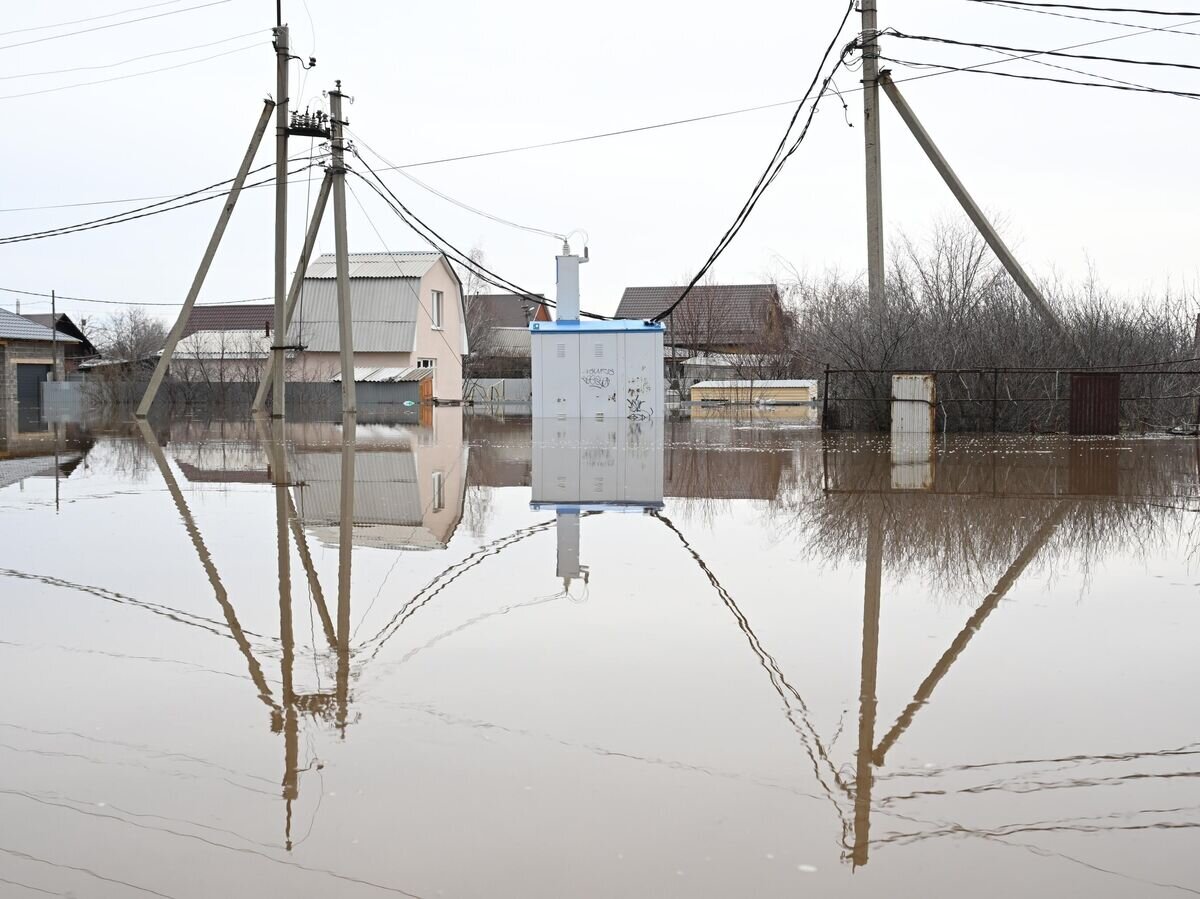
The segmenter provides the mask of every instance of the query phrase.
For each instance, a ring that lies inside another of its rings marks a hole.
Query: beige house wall
[[[431,358],[436,360],[433,390],[434,399],[445,401],[458,401],[462,399],[462,367],[464,319],[460,284],[443,257],[421,280],[418,300],[421,309],[416,329],[415,358]],[[443,324],[440,330],[432,326],[432,295],[435,290],[443,291]]]
[[[706,387],[692,386],[690,393],[692,402],[705,401],[722,401],[742,403],[757,402],[780,402],[803,403],[812,401],[810,387],[770,387],[765,382],[762,386],[730,387]]]

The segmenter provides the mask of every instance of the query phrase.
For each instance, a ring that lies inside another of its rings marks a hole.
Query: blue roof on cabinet
[[[663,323],[645,320],[622,319],[618,320],[590,321],[573,320],[559,321],[537,321],[529,323],[530,332],[545,333],[585,333],[590,334],[616,332],[643,332],[647,333],[662,332],[666,329]]]

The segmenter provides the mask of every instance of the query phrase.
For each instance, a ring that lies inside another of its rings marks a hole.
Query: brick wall
[[[24,363],[50,364],[53,356],[53,347],[49,344],[37,342],[10,342],[0,342],[0,412],[15,410],[17,391],[17,378],[16,365]],[[62,363],[63,359],[62,348],[60,345],[55,372],[61,377],[63,373]]]

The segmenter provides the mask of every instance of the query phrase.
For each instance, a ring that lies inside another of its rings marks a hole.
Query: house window
[[[432,472],[432,512],[440,512],[445,508],[444,485],[444,473],[439,471]]]
[[[442,291],[434,290],[431,293],[431,315],[433,328],[438,329],[443,328],[443,317],[444,295]]]
[[[436,359],[432,358],[419,358],[417,361],[417,368],[430,369],[434,368],[436,365]]]

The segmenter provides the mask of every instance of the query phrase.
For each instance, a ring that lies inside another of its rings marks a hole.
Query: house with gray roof
[[[17,430],[19,420],[36,419],[41,408],[42,398],[41,384],[50,379],[53,372],[62,378],[64,353],[67,346],[78,343],[78,339],[65,334],[56,334],[51,328],[9,311],[0,309],[0,440],[6,439],[7,434]]]
[[[356,382],[384,369],[392,380],[411,380],[420,374],[421,398],[456,402],[462,399],[462,365],[469,348],[461,283],[443,254],[431,252],[350,253],[350,297]],[[294,354],[289,365],[289,378],[295,380],[329,381],[342,379],[335,260],[331,253],[316,258],[308,269],[286,339]]]

